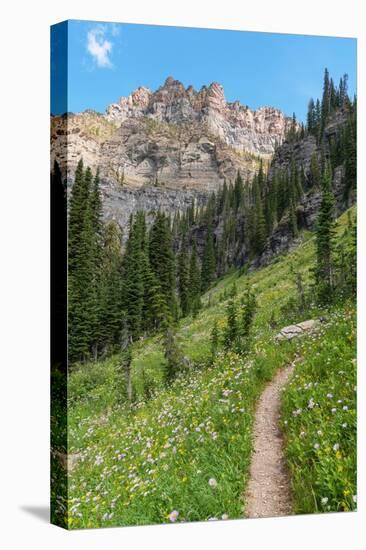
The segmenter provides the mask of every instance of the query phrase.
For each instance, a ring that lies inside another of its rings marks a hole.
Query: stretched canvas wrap
[[[51,28],[51,238],[52,242],[51,495],[52,523],[71,529],[269,517],[297,514],[354,511],[356,504],[356,39],[84,21],[59,22]]]

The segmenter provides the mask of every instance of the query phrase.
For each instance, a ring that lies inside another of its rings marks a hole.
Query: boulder
[[[283,328],[280,331],[274,338],[279,341],[293,339],[291,338],[302,336],[310,333],[317,329],[320,321],[311,319],[299,323],[294,325],[290,325]]]

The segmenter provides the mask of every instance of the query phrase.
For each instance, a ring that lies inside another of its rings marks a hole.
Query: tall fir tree
[[[323,303],[330,301],[332,296],[333,284],[334,258],[334,236],[335,232],[334,215],[334,196],[331,187],[331,176],[329,164],[327,165],[324,171],[322,182],[322,198],[317,219],[315,235],[316,239],[316,263],[314,272],[315,276],[316,290],[320,301]]]
[[[201,275],[197,252],[196,242],[194,241],[192,250],[190,258],[189,273],[189,298],[191,306],[192,311],[194,315],[197,313],[201,306],[201,301],[200,297],[201,293]]]
[[[185,234],[183,234],[180,250],[178,258],[178,288],[179,294],[181,311],[184,318],[186,316],[190,313],[191,305],[189,285],[189,263],[188,254],[187,239]]]
[[[162,294],[166,305],[173,319],[177,319],[177,304],[175,290],[175,274],[176,268],[173,250],[172,235],[169,220],[165,214],[159,211],[156,216],[149,235],[149,259],[151,268],[156,277],[161,289]]]
[[[203,257],[202,263],[201,280],[201,289],[204,293],[209,287],[214,279],[216,267],[215,251],[214,244],[213,236],[213,232],[211,223],[207,228],[206,242]]]

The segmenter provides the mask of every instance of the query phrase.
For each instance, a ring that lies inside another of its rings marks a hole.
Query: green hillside
[[[155,336],[139,340],[132,345],[132,382],[135,398],[132,406],[126,402],[126,384],[120,356],[116,355],[104,361],[75,366],[69,377],[68,396],[68,451],[76,460],[69,477],[69,512],[64,521],[72,528],[234,518],[242,517],[245,511],[244,495],[251,453],[253,412],[258,395],[276,370],[297,358],[295,377],[284,393],[282,422],[287,438],[287,454],[294,490],[295,512],[355,509],[355,305],[353,300],[340,299],[325,309],[313,303],[310,282],[315,252],[313,235],[307,232],[301,236],[301,242],[289,255],[278,257],[268,267],[248,273],[234,271],[224,277],[204,295],[202,308],[195,317],[184,318],[178,324],[177,341],[185,359],[186,367],[169,387],[164,382],[165,362],[161,337]],[[249,287],[255,294],[258,306],[254,322],[251,344],[246,355],[220,349],[211,361],[210,334],[216,320],[220,329],[224,329],[229,296],[234,293],[239,301]],[[292,322],[324,317],[321,329],[314,335],[279,343],[273,338],[280,329]],[[306,308],[300,309],[297,280],[299,272],[306,291]],[[338,221],[338,235],[342,234],[349,221],[345,213]],[[65,504],[59,499],[55,512],[62,516]]]

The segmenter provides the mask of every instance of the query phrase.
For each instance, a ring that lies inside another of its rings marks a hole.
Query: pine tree
[[[231,347],[235,347],[239,333],[237,306],[235,302],[234,298],[230,298],[226,309],[227,319],[226,325],[224,333],[224,345],[226,349],[230,349]]]
[[[344,187],[344,196],[348,204],[350,194],[352,190],[356,189],[357,179],[357,140],[356,103],[354,106],[354,112],[350,116],[345,128],[344,137],[344,154],[345,158]]]
[[[68,238],[69,270],[68,277],[69,299],[68,303],[69,309],[69,352],[70,360],[86,360],[90,355],[95,339],[98,314],[95,278],[95,263],[94,259],[95,247],[95,237],[93,223],[93,212],[91,202],[92,173],[89,167],[83,173],[83,164],[81,160],[77,168],[70,203]]]
[[[330,113],[330,86],[329,73],[327,68],[325,68],[324,74],[323,89],[323,93],[321,105],[321,134],[325,127],[328,117]]]
[[[308,175],[309,186],[312,187],[319,187],[321,184],[321,174],[318,159],[316,153],[314,153],[311,158],[309,176]]]
[[[126,321],[126,314],[122,308],[122,285],[121,270],[122,264],[121,243],[122,235],[121,230],[116,222],[112,222],[107,223],[104,229],[104,240],[102,254],[102,263],[103,267],[100,282],[99,297],[100,301],[99,324],[99,329],[97,342],[98,348],[102,353],[108,353],[126,347],[128,340],[128,336],[122,334]]]
[[[190,259],[189,274],[189,298],[193,314],[196,315],[201,306],[201,301],[200,297],[201,291],[201,275],[197,252],[196,242],[194,241],[191,255]]]
[[[307,122],[307,129],[309,134],[313,134],[316,126],[315,115],[315,104],[313,98],[311,98],[308,105]]]
[[[321,140],[322,130],[322,112],[321,105],[319,99],[317,99],[315,109],[315,123],[314,134],[317,140],[318,145],[319,144]]]
[[[180,302],[181,309],[183,317],[187,316],[189,314],[191,307],[189,284],[189,269],[188,256],[187,241],[185,233],[182,238],[181,247],[178,259],[178,287]]]
[[[175,261],[173,251],[172,235],[168,218],[160,210],[157,214],[149,234],[149,259],[151,268],[157,279],[168,310],[173,319],[177,319],[177,306],[175,290]]]
[[[126,245],[126,250],[123,259],[123,279],[122,302],[127,314],[128,326],[129,331],[133,339],[137,339],[141,335],[143,322],[142,317],[144,298],[144,290],[143,281],[144,275],[143,270],[144,266],[143,261],[143,251],[145,235],[144,234],[145,230],[143,217],[138,213],[135,219],[131,216],[129,231],[129,236]]]
[[[266,225],[264,216],[262,200],[261,193],[261,187],[263,184],[264,175],[263,177],[262,164],[258,176],[258,177],[254,183],[254,220],[255,218],[254,227],[254,234],[252,242],[252,246],[254,251],[258,254],[262,253],[264,249],[266,241]]]
[[[315,234],[316,240],[316,263],[314,272],[315,276],[316,289],[320,302],[324,303],[330,300],[332,296],[333,284],[333,273],[334,235],[335,231],[334,224],[334,196],[331,187],[331,180],[330,167],[326,166],[322,181],[322,198],[318,215]]]
[[[236,180],[235,178],[234,193],[234,207],[236,211],[238,210],[243,198],[244,190],[243,185],[243,181],[239,170],[238,169]]]
[[[144,291],[142,315],[142,327],[144,331],[151,332],[163,327],[170,323],[172,318],[171,313],[166,303],[159,283],[156,276],[152,270],[149,263],[148,255],[145,251],[142,256],[143,270],[143,285]]]
[[[201,288],[202,292],[207,291],[213,280],[215,275],[216,265],[214,244],[212,227],[210,224],[207,228],[207,232],[206,241],[202,263],[201,282]]]
[[[242,351],[248,347],[248,341],[255,314],[257,308],[257,304],[256,297],[248,287],[241,302],[240,310],[239,331],[239,336],[241,340],[240,346]]]
[[[163,344],[164,350],[164,356],[166,361],[165,372],[165,376],[167,383],[171,382],[178,373],[183,363],[183,357],[180,348],[177,343],[175,333],[171,326],[168,326],[164,334]]]
[[[76,170],[69,203],[68,232],[68,261],[69,275],[73,271],[77,263],[77,259],[80,249],[80,240],[84,222],[85,209],[89,199],[90,190],[87,188],[84,175],[83,163],[82,158],[78,163]]]

